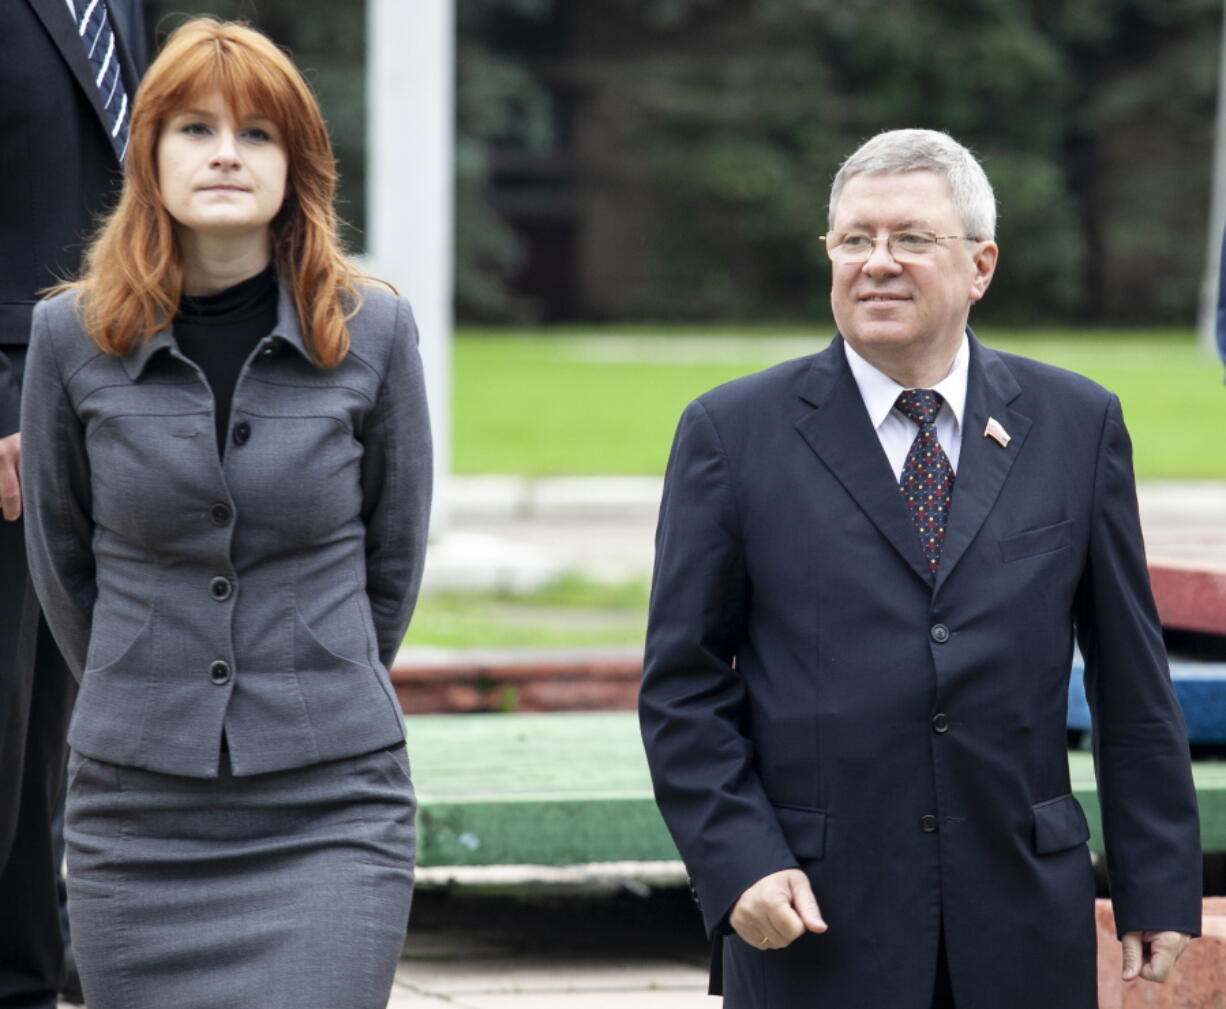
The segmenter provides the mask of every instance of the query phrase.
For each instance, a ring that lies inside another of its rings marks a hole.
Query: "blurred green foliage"
[[[578,234],[591,236],[592,192],[613,191],[616,213],[637,223],[613,248],[577,242],[574,260],[600,259],[596,272],[633,259],[633,292],[600,301],[603,319],[827,319],[823,234],[829,182],[841,159],[879,129],[920,125],[947,130],[978,152],[999,194],[1001,267],[978,316],[991,321],[1191,322],[1203,267],[1222,14],[1220,0],[599,0],[456,0],[456,296],[458,317],[470,321],[525,321],[540,313],[522,282],[530,247],[507,205],[523,198],[523,164],[536,158],[557,166]],[[145,0],[151,47],[188,12],[247,18],[289,48],[319,94],[337,151],[347,240],[360,252],[365,216],[365,2],[305,8],[292,0]],[[599,280],[583,275],[572,314],[585,317],[585,290]]]
[[[646,256],[648,284],[626,315],[650,318],[799,318],[825,314],[823,231],[829,182],[839,163],[863,139],[882,129],[920,125],[949,131],[979,153],[998,192],[1003,267],[980,314],[997,321],[1077,319],[1190,322],[1202,271],[1222,5],[1213,0],[613,0],[568,11],[579,41],[557,60],[525,53],[518,78],[496,15],[544,24],[570,5],[542,0],[459,0],[460,10],[479,9],[482,17],[462,17],[461,105],[495,110],[500,130],[468,130],[474,146],[503,144],[523,107],[546,104],[541,91],[581,93],[579,116],[594,104],[620,134],[599,168],[635,180],[655,209]],[[474,155],[472,176],[461,183],[461,211],[497,251],[482,257],[474,235],[458,260],[460,283],[482,291],[480,317],[522,315],[514,299],[515,237],[475,210],[481,187]],[[485,64],[473,54],[498,49],[498,61]]]

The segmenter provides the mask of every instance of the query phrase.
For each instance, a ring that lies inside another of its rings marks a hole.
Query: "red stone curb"
[[[511,711],[540,712],[598,710],[634,710],[642,671],[642,651],[474,652],[465,650],[426,657],[403,651],[391,671],[391,680],[402,708],[408,714],[427,714]]]
[[[1151,558],[1149,565],[1151,583],[1163,626],[1205,633],[1226,634],[1226,563],[1211,563],[1207,561],[1185,561],[1163,558]]]
[[[1161,985],[1142,980],[1125,983],[1120,979],[1121,947],[1116,937],[1114,918],[1109,900],[1097,900],[1099,1009],[1220,1009],[1226,1005],[1226,897],[1209,897],[1203,903],[1203,936],[1190,943],[1167,982]]]

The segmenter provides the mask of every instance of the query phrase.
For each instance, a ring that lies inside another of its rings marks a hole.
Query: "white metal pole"
[[[1226,4],[1224,2],[1222,38],[1219,54],[1219,75],[1209,222],[1205,270],[1201,287],[1198,320],[1198,331],[1201,344],[1211,351],[1215,346],[1215,331],[1223,229],[1226,224]]]
[[[412,301],[420,333],[435,452],[435,486],[432,528],[437,532],[446,525],[451,452],[450,394],[453,276],[454,43],[455,37],[454,0],[367,0],[368,205],[366,231],[371,272],[390,281]]]

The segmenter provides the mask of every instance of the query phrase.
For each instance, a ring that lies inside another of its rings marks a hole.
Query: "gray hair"
[[[842,163],[833,181],[829,207],[829,221],[832,226],[835,209],[847,181],[855,176],[930,171],[945,179],[951,191],[953,205],[968,236],[980,239],[995,239],[996,201],[991,185],[982,167],[970,151],[944,132],[921,129],[900,129],[880,133],[868,140]]]

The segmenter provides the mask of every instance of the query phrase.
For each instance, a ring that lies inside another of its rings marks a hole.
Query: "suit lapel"
[[[27,0],[39,18],[77,82],[87,97],[101,127],[109,135],[105,111],[98,88],[94,82],[89,62],[65,0]],[[123,58],[119,63],[126,87],[131,87]]]
[[[881,533],[923,581],[932,583],[913,520],[908,512],[847,363],[841,336],[836,338],[830,346],[816,357],[803,382],[800,398],[808,407],[796,423],[796,428],[812,450],[827,467]]]
[[[982,346],[971,333],[967,399],[962,422],[962,441],[948,525],[936,580],[937,590],[946,581],[978,533],[997,498],[1008,474],[1024,443],[1031,424],[1031,419],[1010,408],[1008,404],[1020,394],[1021,388],[1003,360],[993,351]],[[984,434],[989,418],[994,418],[1010,436],[1008,446],[1002,446]]]

